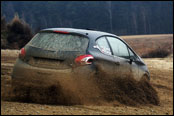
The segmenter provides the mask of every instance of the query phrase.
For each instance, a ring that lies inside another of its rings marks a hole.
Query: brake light
[[[70,32],[60,31],[54,30],[53,32],[59,33],[68,34]]]
[[[23,48],[20,50],[19,57],[24,58],[26,54],[26,52],[24,48]]]
[[[77,57],[75,60],[76,63],[79,64],[83,65],[88,64],[92,64],[92,62],[94,58],[92,55],[86,54],[88,55],[82,55]]]

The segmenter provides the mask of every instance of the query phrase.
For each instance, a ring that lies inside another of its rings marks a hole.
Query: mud
[[[13,101],[31,103],[47,104],[66,105],[72,105],[79,104],[77,105],[84,104],[95,104],[99,103],[99,99],[98,99],[100,95],[98,92],[99,91],[97,87],[90,79],[82,78],[72,77],[72,78],[61,79],[52,81],[48,80],[48,81],[45,80],[46,83],[38,82],[36,83],[32,81],[27,80],[27,82],[26,83],[19,81],[17,81],[13,82],[13,87],[10,88],[10,87],[3,92],[1,96],[3,100],[9,101]]]
[[[55,77],[53,81],[49,78],[44,78],[44,81],[34,80],[33,81],[31,77],[30,80],[16,81],[12,83],[14,85],[10,87],[9,88],[7,93],[7,88],[5,94],[7,95],[3,94],[2,95],[3,100],[10,101],[14,101],[30,103],[48,104],[61,105],[101,105],[109,103],[111,105],[115,105],[115,101],[118,104],[116,105],[123,104],[132,106],[136,106],[148,104],[159,105],[159,100],[158,95],[155,89],[151,86],[150,82],[146,81],[147,80],[137,81],[131,77],[121,78],[115,78],[111,75],[99,74],[92,77],[86,78],[82,76],[78,75],[73,75],[70,77],[61,78],[57,78]]]
[[[102,96],[104,97],[107,102],[112,102],[116,100],[117,101],[121,104],[123,104],[132,106],[136,106],[148,104],[158,105],[160,104],[158,94],[154,88],[152,86],[149,81],[145,80],[138,81],[131,77],[127,77],[121,78],[123,77],[117,78],[115,78],[111,75],[108,76],[108,75],[103,76],[103,74],[97,78],[97,83],[100,87],[100,90],[102,90]]]

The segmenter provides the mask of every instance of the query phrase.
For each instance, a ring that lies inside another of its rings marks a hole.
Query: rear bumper
[[[19,59],[17,59],[16,64],[14,66],[12,74],[12,78],[13,84],[16,81],[23,83],[27,82],[29,84],[37,83],[44,84],[51,84],[56,82],[59,81],[71,79],[75,76],[75,77],[80,76],[80,78],[88,78],[92,75],[96,73],[95,72],[94,67],[93,69],[91,65],[89,65],[77,67],[73,69],[74,68],[60,70],[54,69],[49,69],[34,67],[26,63]]]

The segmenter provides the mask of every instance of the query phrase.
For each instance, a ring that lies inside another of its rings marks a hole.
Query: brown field
[[[148,53],[148,52],[152,51],[156,49],[164,49],[170,51],[172,54],[173,50],[173,34],[163,34],[159,35],[140,35],[136,36],[138,35],[133,36],[135,35],[129,36],[121,36],[136,52],[137,54],[141,56]]]
[[[158,115],[156,114],[163,115],[173,115],[173,54],[169,57],[165,58],[148,58],[144,59],[150,71],[151,77],[151,81],[150,83],[157,92],[159,97],[159,101],[160,101],[159,105],[145,104],[134,106],[126,105],[115,101],[111,103],[96,104],[72,105],[68,106],[64,105],[53,105],[43,104],[29,103],[18,101],[5,100],[3,96],[8,96],[8,94],[11,82],[11,77],[10,77],[14,63],[19,51],[17,50],[1,50],[1,114],[4,115],[16,115],[14,114],[20,115],[24,114],[29,115],[49,114],[60,115],[85,115],[89,114],[104,115],[131,115]],[[122,38],[126,40],[138,54],[142,54],[159,46],[166,48],[165,44],[172,45],[173,41],[173,35],[145,35],[141,36],[122,36]]]

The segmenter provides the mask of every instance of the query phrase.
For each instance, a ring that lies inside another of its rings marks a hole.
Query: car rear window
[[[39,48],[46,49],[44,50],[61,51],[85,51],[87,48],[89,40],[86,37],[78,35],[65,34],[55,33],[46,32],[43,32],[36,34],[29,43],[29,45]]]

